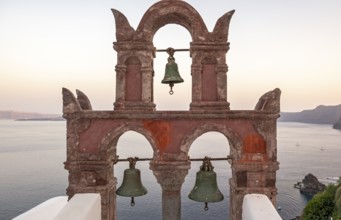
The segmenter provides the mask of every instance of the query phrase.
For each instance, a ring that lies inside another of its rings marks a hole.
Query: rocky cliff
[[[341,103],[340,105],[334,106],[328,106],[322,105],[318,106],[314,109],[310,110],[306,110],[299,112],[291,112],[293,113],[286,112],[282,112],[279,121],[286,122],[300,122],[305,123],[326,124],[334,124],[341,119]]]

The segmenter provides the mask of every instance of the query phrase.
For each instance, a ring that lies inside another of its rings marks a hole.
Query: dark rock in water
[[[333,128],[336,129],[341,130],[341,116],[338,121],[333,125]]]
[[[326,186],[318,181],[318,180],[313,174],[309,173],[310,174],[306,175],[302,181],[302,185],[304,185],[300,188],[300,192],[307,195],[312,196],[316,195],[315,194],[324,190]]]

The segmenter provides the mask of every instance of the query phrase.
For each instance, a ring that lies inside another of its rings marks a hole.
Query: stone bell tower
[[[276,89],[266,93],[260,98],[254,110],[230,110],[227,98],[227,73],[226,54],[229,49],[228,34],[230,21],[234,11],[227,12],[218,19],[212,32],[208,31],[204,21],[196,10],[186,2],[178,0],[163,0],[152,5],[144,14],[136,30],[130,26],[127,18],[119,10],[112,9],[116,24],[116,41],[113,46],[117,53],[116,74],[116,96],[113,110],[101,111],[94,111],[87,96],[77,89],[77,96],[67,89],[63,87],[63,116],[67,121],[67,155],[65,166],[69,173],[67,193],[70,197],[77,193],[95,192],[101,194],[102,220],[116,220],[116,179],[113,167],[116,156],[117,143],[121,135],[128,131],[134,131],[143,135],[149,142],[155,152],[149,166],[162,190],[162,215],[164,220],[181,220],[181,188],[191,164],[187,154],[193,142],[204,133],[214,131],[223,134],[229,142],[232,173],[232,177],[229,181],[230,193],[230,214],[229,219],[240,220],[243,197],[249,193],[264,193],[275,204],[277,192],[276,184],[276,172],[279,168],[277,158],[276,125],[280,110],[280,90]],[[158,30],[168,24],[177,24],[187,29],[192,38],[189,51],[192,60],[191,71],[192,100],[188,111],[156,111],[157,107],[154,103],[154,76],[153,65],[156,49],[153,44],[153,37]]]

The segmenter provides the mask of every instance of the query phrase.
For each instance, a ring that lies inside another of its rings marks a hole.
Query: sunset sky
[[[115,76],[116,54],[112,47],[112,42],[116,41],[115,32],[115,21],[110,9],[114,8],[122,12],[135,30],[146,10],[157,1],[149,0],[0,0],[0,110],[9,110],[60,114],[62,110],[62,86],[74,91],[78,89],[84,92],[89,98],[95,110],[112,110],[115,99]],[[211,32],[217,19],[230,10],[236,9],[231,21],[229,35],[230,49],[227,55],[228,73],[228,99],[232,110],[253,109],[262,94],[275,88],[280,88],[282,92],[281,101],[281,111],[298,111],[315,108],[318,104],[336,105],[341,103],[341,0],[283,0],[279,1],[269,0],[248,1],[244,0],[187,0],[199,12]],[[190,57],[188,52],[178,52],[174,54],[185,83],[175,85],[173,97],[169,95],[167,85],[161,84],[167,59],[166,54],[157,53],[154,63],[155,76],[154,80],[155,101],[158,110],[188,110],[191,99]],[[154,46],[161,50],[168,47],[181,48],[189,48],[191,37],[185,28],[177,25],[167,25],[159,30],[154,37]]]

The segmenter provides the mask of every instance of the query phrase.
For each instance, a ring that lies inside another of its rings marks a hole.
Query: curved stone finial
[[[134,28],[131,27],[128,20],[127,19],[124,14],[115,9],[111,9],[113,14],[115,18],[116,30],[116,40],[119,41],[125,41],[130,40],[132,39],[135,32]]]
[[[258,102],[255,107],[255,110],[262,111],[267,111],[277,113],[281,112],[280,111],[280,97],[281,93],[280,89],[277,88],[273,90],[266,93],[260,97]]]
[[[218,19],[214,28],[213,32],[212,32],[215,39],[217,40],[226,42],[228,39],[229,26],[231,18],[235,11],[236,10],[231,10]]]
[[[82,92],[80,90],[76,89],[77,99],[82,110],[92,110],[92,107],[90,101],[86,95]]]
[[[81,108],[76,98],[73,93],[69,90],[65,88],[62,88],[63,102],[63,113],[72,113],[76,112],[81,111]]]

